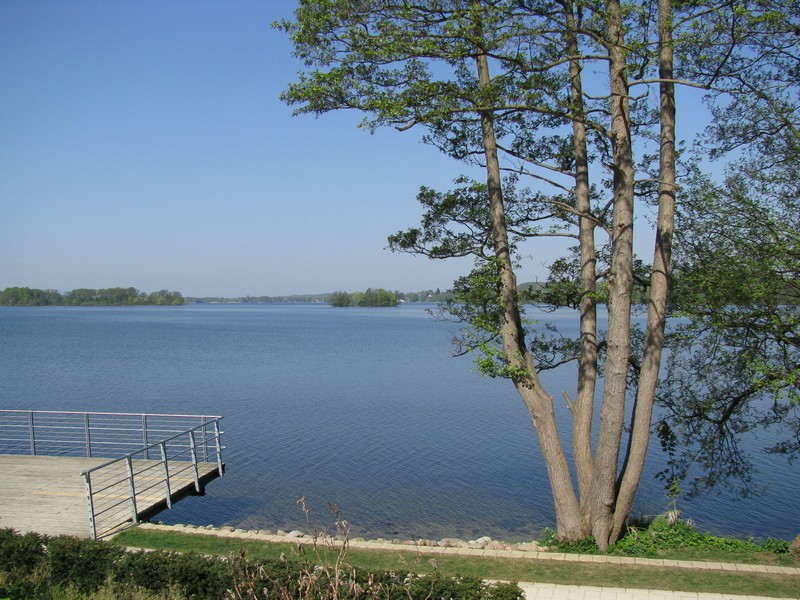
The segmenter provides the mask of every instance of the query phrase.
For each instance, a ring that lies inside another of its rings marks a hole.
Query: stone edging
[[[800,576],[800,568],[792,567],[701,561],[690,561],[601,555],[569,554],[546,551],[535,543],[510,545],[484,538],[471,542],[453,539],[445,539],[438,542],[430,540],[407,541],[367,540],[359,537],[348,540],[350,548],[359,549],[398,551],[402,550],[413,551],[422,554],[445,554],[570,562],[577,562],[675,568],[716,570],[734,572],[767,573]],[[245,530],[226,526],[222,527],[186,525],[167,525],[151,523],[142,523],[137,526],[142,528],[222,537],[248,539],[277,543],[312,543],[313,538],[299,531],[273,533],[262,530]],[[338,541],[326,535],[318,535],[316,542],[334,547]]]

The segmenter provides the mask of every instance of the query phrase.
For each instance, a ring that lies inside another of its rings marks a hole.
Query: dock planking
[[[49,535],[71,535],[81,537],[91,537],[85,482],[82,472],[108,462],[107,458],[60,457],[13,455],[0,455],[0,528],[11,528],[21,532],[36,532]],[[98,535],[102,536],[133,521],[127,480],[99,492],[95,489],[95,501],[118,505],[115,510],[108,510]],[[164,486],[156,484],[160,477],[138,476],[136,480],[136,501],[139,518],[147,518],[167,508]],[[194,474],[189,462],[186,469],[175,468],[180,463],[170,462],[170,483],[172,503],[195,492]],[[198,463],[201,486],[219,475],[216,463]],[[149,463],[154,467],[160,462],[139,460],[137,469],[146,471]]]

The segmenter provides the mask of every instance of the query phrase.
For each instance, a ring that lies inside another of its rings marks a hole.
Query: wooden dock
[[[72,535],[80,537],[91,537],[91,532],[85,480],[82,472],[108,462],[109,458],[91,458],[9,455],[0,455],[0,528],[11,528],[21,532],[36,532],[49,535]],[[122,508],[109,513],[110,520],[97,535],[101,536],[132,522],[132,514],[129,490],[127,481],[95,494],[95,500],[117,502]],[[168,508],[166,499],[158,485],[148,488],[147,481],[137,482],[136,504],[139,518],[144,519]],[[194,474],[176,468],[169,477],[172,502],[196,492]],[[217,463],[198,463],[201,486],[219,475]],[[151,461],[133,461],[141,466]],[[140,487],[147,491],[139,492]]]

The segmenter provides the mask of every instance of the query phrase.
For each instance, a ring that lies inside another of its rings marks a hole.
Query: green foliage
[[[679,214],[680,233],[676,238],[676,276],[672,301],[673,311],[681,320],[668,339],[669,353],[657,400],[666,410],[664,419],[675,438],[670,456],[671,477],[688,481],[687,493],[694,494],[722,484],[743,495],[753,492],[751,458],[736,441],[741,435],[760,429],[773,430],[775,442],[767,451],[792,457],[800,456],[800,416],[795,409],[800,399],[800,190],[791,165],[768,166],[755,159],[742,164],[720,184],[697,174],[687,182],[687,199]],[[702,471],[693,477],[691,469],[697,467]]]
[[[180,305],[184,303],[182,295],[178,292],[173,292],[166,290],[162,290],[148,294],[139,291],[134,288],[112,288],[99,290],[87,289],[76,289],[65,294],[63,304],[74,306],[101,305]]]
[[[489,600],[524,600],[525,597],[518,585],[514,583],[498,582],[490,586],[485,591],[485,597]]]
[[[299,547],[291,559],[271,560],[250,560],[244,550],[226,559],[167,551],[143,552],[127,552],[121,547],[104,542],[68,537],[45,538],[34,534],[21,535],[10,530],[0,530],[0,598],[22,599],[33,598],[51,598],[55,600],[103,599],[136,600],[199,598],[283,599],[288,598],[372,598],[386,600],[426,600],[432,598],[449,598],[461,600],[522,600],[521,590],[514,584],[486,584],[474,577],[451,577],[438,574],[416,576],[401,572],[370,572],[357,570],[343,562],[347,548],[332,549],[334,561]]]
[[[710,549],[734,552],[739,551],[760,551],[759,546],[753,542],[715,536],[698,532],[691,524],[683,520],[660,517],[653,520],[647,529],[642,530],[630,527],[623,538],[608,550],[613,553],[635,556],[658,556],[661,551],[678,549],[683,548]]]
[[[60,294],[54,290],[41,290],[24,287],[10,287],[0,292],[0,305],[5,306],[40,306],[57,305],[61,304],[63,300]]]
[[[39,534],[31,532],[20,535],[10,528],[0,529],[0,556],[5,570],[12,572],[20,572],[31,571],[45,558],[45,546],[47,538]]]
[[[551,547],[556,548],[558,552],[581,554],[599,554],[600,551],[594,538],[590,536],[587,538],[579,540],[554,540]]]
[[[411,598],[449,598],[463,600],[476,600],[482,597],[484,587],[480,579],[474,578],[458,578],[444,577],[434,574],[411,579],[408,591]]]
[[[148,294],[139,291],[135,288],[84,289],[77,289],[67,292],[63,296],[54,290],[42,290],[26,288],[7,288],[0,293],[0,305],[9,306],[37,306],[60,305],[73,306],[120,305],[181,305],[186,302],[180,292],[162,290]]]
[[[622,539],[609,547],[606,552],[612,554],[628,556],[657,557],[669,552],[691,549],[697,551],[711,551],[734,554],[750,554],[754,553],[787,554],[791,549],[788,541],[769,538],[759,545],[753,541],[720,537],[702,533],[695,529],[691,522],[677,518],[673,511],[666,516],[658,517],[640,526],[629,525]],[[596,554],[600,552],[592,538],[575,541],[567,541],[559,540],[556,532],[546,529],[540,543],[564,553]]]
[[[770,537],[760,544],[760,550],[764,552],[779,554],[790,554],[790,547],[791,543],[787,540],[783,540]]]
[[[97,589],[107,580],[113,565],[124,553],[123,549],[100,541],[86,540],[68,536],[60,536],[51,539],[47,545],[47,560],[52,581],[55,585],[70,585],[82,592],[87,592]]]
[[[376,289],[370,288],[363,292],[358,292],[350,293],[341,291],[332,293],[327,300],[331,306],[340,307],[383,307],[396,306],[398,303],[398,294],[381,288]]]
[[[581,554],[598,554],[600,551],[594,538],[590,536],[584,539],[576,540],[572,540],[560,539],[557,531],[548,527],[545,528],[539,541],[540,545],[544,546],[559,552]]]
[[[173,587],[179,589],[184,596],[191,598],[214,597],[223,598],[230,583],[230,568],[217,559],[191,554],[183,554],[157,551],[150,553],[128,553],[114,563],[111,572],[114,581],[148,590],[157,593]]]

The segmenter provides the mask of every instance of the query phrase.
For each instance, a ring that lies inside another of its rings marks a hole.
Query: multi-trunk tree
[[[674,60],[676,21],[670,0],[636,3],[559,0],[301,0],[293,21],[282,23],[307,69],[283,96],[299,113],[352,109],[365,113],[365,127],[425,128],[425,140],[449,155],[484,170],[481,182],[463,177],[449,193],[423,189],[418,197],[426,209],[421,226],[390,237],[392,248],[439,258],[472,255],[477,263],[472,273],[456,282],[457,301],[450,311],[467,324],[461,348],[478,352],[478,364],[485,373],[510,379],[528,410],[540,444],[553,495],[560,538],[577,539],[592,535],[602,548],[621,536],[644,466],[664,340],[676,190],[675,85]],[[515,273],[522,246],[553,235],[575,240],[574,261],[559,261],[552,284],[539,300],[579,307],[580,334],[577,340],[539,338],[526,329]],[[563,393],[572,415],[571,461],[558,432],[553,393],[542,388],[540,370],[571,361],[578,365],[575,394]],[[634,228],[645,226],[634,218],[634,204],[644,201],[654,214],[652,269],[644,269],[633,253]],[[638,285],[647,288],[648,313],[645,331],[636,336],[630,323]],[[681,7],[683,28],[714,7],[692,4]],[[604,331],[598,326],[597,303],[608,306],[608,325]],[[536,193],[518,186],[522,177],[537,184]],[[599,425],[593,427],[599,402]]]

